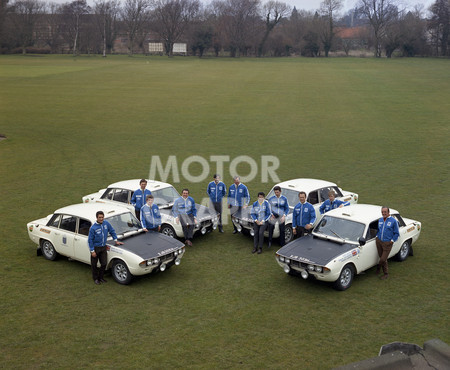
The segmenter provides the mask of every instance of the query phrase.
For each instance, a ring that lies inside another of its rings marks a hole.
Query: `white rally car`
[[[323,202],[328,199],[328,192],[333,189],[336,194],[336,199],[352,204],[356,204],[358,200],[358,194],[353,192],[345,191],[340,188],[334,183],[328,181],[315,179],[304,178],[300,178],[282,182],[274,186],[280,186],[282,193],[288,200],[290,212],[285,221],[285,244],[293,240],[292,224],[292,212],[294,208],[299,202],[299,192],[304,191],[307,195],[307,201],[313,205],[316,213],[316,225],[321,216],[319,209]],[[239,231],[244,231],[249,232],[253,237],[253,228],[254,222],[250,215],[251,209],[251,203],[247,208],[243,208],[232,217],[233,222]],[[279,238],[279,228],[277,223],[274,229],[273,239]],[[270,199],[274,194],[273,187],[265,199]],[[268,237],[268,231],[267,229],[264,236]]]
[[[107,269],[111,269],[112,276],[119,284],[129,284],[134,276],[149,274],[155,270],[163,271],[174,265],[179,265],[184,254],[185,248],[184,244],[177,240],[158,233],[152,232],[145,233],[136,217],[126,208],[103,204],[84,204],[80,203],[56,210],[52,215],[27,223],[29,238],[38,245],[38,254],[42,254],[47,260],[55,260],[59,254],[90,265],[90,252],[88,244],[88,236],[90,227],[96,222],[96,211],[104,211],[105,218],[114,228],[119,240],[123,242],[123,245],[116,245],[110,236],[108,240],[108,256]]]
[[[147,189],[150,190],[154,198],[154,204],[157,204],[160,210],[162,223],[161,228],[161,233],[173,237],[183,238],[184,236],[181,224],[176,222],[172,212],[172,208],[174,201],[181,196],[172,185],[167,183],[153,180],[147,180]],[[134,179],[117,182],[109,185],[107,189],[103,189],[95,193],[82,197],[83,202],[88,203],[94,202],[112,204],[124,206],[134,213],[134,207],[130,203],[134,191],[140,188],[140,179]],[[196,204],[197,214],[197,223],[194,229],[194,233],[198,232],[204,234],[217,228],[218,220],[218,216],[216,212],[200,204]]]
[[[294,274],[298,273],[305,279],[311,275],[317,279],[333,283],[334,287],[339,290],[345,290],[351,286],[354,276],[378,264],[379,259],[375,241],[378,228],[378,221],[381,216],[381,206],[358,204],[349,207],[339,208],[326,212],[311,234],[295,240],[276,251],[276,260],[286,273]],[[421,222],[401,217],[397,210],[390,209],[390,215],[398,221],[400,236],[393,246],[389,258],[394,257],[399,261],[404,261],[412,252],[412,244],[416,242],[420,234],[421,228]]]

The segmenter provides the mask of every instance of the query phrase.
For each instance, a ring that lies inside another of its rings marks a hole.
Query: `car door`
[[[308,193],[307,201],[313,205],[316,215],[316,221],[314,225],[316,225],[320,219],[321,218],[320,209],[319,209],[321,204],[319,194],[319,190],[315,190]]]
[[[378,219],[371,222],[368,226],[365,237],[366,241],[365,245],[359,247],[358,264],[358,271],[364,271],[368,269],[377,264],[379,259],[375,241],[378,228]]]
[[[88,240],[89,230],[92,225],[90,221],[79,217],[78,222],[77,232],[74,238],[74,258],[80,261],[90,264],[90,258],[91,256],[88,244]]]
[[[70,257],[74,257],[74,241],[77,224],[77,217],[70,215],[62,214],[60,220],[58,229],[54,231],[55,238],[55,242],[58,247],[55,246],[60,254]]]
[[[398,224],[399,230],[399,237],[396,242],[394,242],[393,246],[389,255],[389,259],[390,258],[396,254],[397,254],[401,247],[401,246],[406,239],[407,237],[407,231],[406,224],[402,218],[399,214],[392,214],[391,216],[396,219]]]

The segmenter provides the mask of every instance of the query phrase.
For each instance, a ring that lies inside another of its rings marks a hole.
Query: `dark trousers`
[[[253,227],[254,233],[254,249],[262,249],[262,247],[264,240],[264,233],[267,227],[267,224],[258,225],[255,223]]]
[[[218,213],[218,225],[221,229],[222,225],[222,202],[212,202],[211,200],[211,205],[214,210]]]
[[[243,208],[240,206],[232,206],[228,209],[230,209],[230,212],[231,220],[233,220],[233,215],[241,210]],[[237,229],[233,222],[232,222],[234,229],[235,230],[237,231]]]
[[[301,226],[297,226],[296,229],[296,238],[299,238],[310,233],[311,233],[312,229],[309,229],[309,230]]]
[[[378,271],[380,268],[380,266],[383,270],[384,274],[388,274],[388,265],[387,260],[390,252],[392,248],[393,244],[391,241],[388,241],[384,242],[377,238],[376,239],[376,245],[379,257],[380,257],[379,263],[377,267]]]
[[[135,214],[138,220],[140,221],[140,210],[135,209]]]
[[[103,278],[107,263],[107,247],[105,246],[102,246],[98,247],[94,247],[94,250],[97,256],[93,258],[91,254],[91,265],[92,275],[94,280],[99,280],[103,279]],[[99,269],[97,265],[98,261],[100,261],[100,267]]]
[[[273,233],[274,231],[275,225],[278,221],[280,231],[279,242],[280,246],[284,246],[285,242],[285,222],[280,222],[281,217],[276,215],[275,219],[271,219],[270,218],[268,228],[269,226],[269,242],[272,242]]]
[[[181,214],[180,213],[179,218],[183,231],[186,240],[192,241],[193,239],[193,233],[195,225],[194,219],[194,215]]]

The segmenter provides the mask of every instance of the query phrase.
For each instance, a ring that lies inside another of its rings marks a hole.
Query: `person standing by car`
[[[293,221],[292,225],[293,229],[293,234],[301,237],[306,233],[310,233],[316,220],[316,216],[314,208],[310,203],[306,201],[306,193],[302,191],[299,194],[299,203],[294,207],[293,214]]]
[[[137,189],[133,194],[131,199],[131,203],[135,208],[135,212],[136,216],[140,221],[140,213],[141,209],[145,204],[146,200],[146,196],[151,194],[150,190],[146,189],[147,184],[147,180],[145,179],[141,179],[140,182],[140,189]]]
[[[269,239],[268,244],[269,248],[271,247],[273,234],[276,222],[278,222],[279,226],[280,234],[279,239],[279,243],[281,247],[285,245],[285,219],[289,212],[289,206],[287,198],[281,194],[282,192],[280,186],[274,186],[274,194],[268,201],[271,207],[272,214],[268,224],[269,232]]]
[[[88,238],[88,243],[91,255],[91,268],[94,281],[97,285],[108,282],[103,278],[107,263],[107,246],[106,246],[108,235],[109,233],[113,238],[116,245],[123,245],[123,243],[117,240],[117,236],[115,230],[108,221],[104,220],[104,212],[99,210],[96,214],[96,221],[90,228]],[[100,268],[96,265],[100,260]]]
[[[376,237],[376,245],[378,253],[380,259],[376,269],[376,274],[379,274],[382,267],[383,271],[383,275],[380,278],[384,280],[388,278],[388,265],[387,261],[394,242],[399,238],[399,229],[397,221],[395,218],[390,216],[390,209],[384,205],[381,210],[382,216],[378,222],[378,229]]]
[[[328,195],[329,199],[322,203],[322,204],[319,209],[320,210],[320,214],[323,214],[333,209],[339,208],[350,205],[350,202],[344,202],[338,199],[335,199],[336,197],[334,190],[329,190]]]
[[[251,212],[251,216],[254,222],[253,231],[254,229],[254,247],[252,253],[258,252],[258,254],[262,253],[262,247],[264,240],[264,233],[267,227],[267,223],[270,218],[272,214],[269,202],[265,198],[265,194],[262,192],[258,192],[258,199],[253,204]]]
[[[248,189],[245,185],[240,182],[240,176],[233,176],[234,183],[229,187],[228,196],[228,207],[230,210],[231,219],[233,215],[238,212],[243,208],[247,207],[250,201],[250,197],[249,194]],[[234,229],[233,234],[236,234],[238,231],[236,227],[233,222]]]
[[[146,232],[150,231],[159,232],[161,228],[161,215],[158,206],[154,202],[154,196],[151,194],[146,196],[146,203],[141,209],[140,213],[140,217],[143,229]]]
[[[177,223],[181,223],[183,231],[185,238],[185,244],[192,246],[193,234],[194,227],[197,222],[196,218],[197,212],[194,199],[189,196],[189,190],[186,188],[182,190],[182,196],[175,200],[172,208],[172,212],[175,218]]]
[[[210,199],[212,208],[217,212],[219,217],[218,224],[219,232],[223,233],[222,216],[222,200],[226,193],[226,187],[224,183],[220,179],[220,175],[214,173],[214,181],[209,182],[207,189],[207,193]]]

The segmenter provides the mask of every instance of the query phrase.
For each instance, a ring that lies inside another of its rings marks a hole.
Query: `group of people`
[[[264,192],[259,192],[257,200],[252,204],[250,215],[254,222],[254,245],[252,253],[261,253],[264,240],[264,232],[268,229],[269,234],[268,247],[271,247],[275,225],[279,224],[279,243],[282,247],[285,243],[285,221],[290,210],[288,200],[282,193],[282,189],[275,185],[273,196],[266,200]],[[210,199],[211,206],[218,214],[218,229],[223,234],[222,211],[223,198],[227,195],[227,203],[232,219],[235,214],[248,207],[250,200],[248,188],[241,182],[239,176],[233,177],[233,183],[228,190],[218,174],[215,174],[212,181],[207,185],[207,193]],[[96,216],[97,222],[90,228],[88,241],[91,254],[91,266],[95,284],[107,283],[103,276],[107,262],[106,240],[109,232],[117,245],[121,245],[113,228],[104,218],[103,212],[99,211]],[[379,220],[376,241],[377,250],[380,259],[376,269],[377,275],[383,270],[382,279],[388,279],[388,268],[387,259],[394,243],[399,238],[399,230],[397,220],[389,215],[389,207],[382,207],[382,216]],[[161,228],[161,215],[158,207],[154,202],[154,198],[150,190],[146,189],[147,181],[143,178],[140,182],[140,188],[134,191],[131,202],[135,209],[136,217],[141,221],[144,232],[159,232]],[[172,209],[172,213],[177,223],[181,223],[185,239],[185,244],[192,246],[193,234],[197,218],[197,211],[194,199],[189,195],[189,191],[186,187],[179,198],[175,200]],[[316,220],[316,212],[311,203],[307,202],[307,195],[303,190],[298,193],[299,201],[293,210],[292,221],[292,228],[294,237],[300,237],[311,232]],[[328,194],[329,198],[319,208],[321,215],[333,209],[349,205],[349,203],[336,199],[336,193],[332,189]],[[233,233],[239,232],[233,222]],[[96,267],[99,260],[101,267]]]

